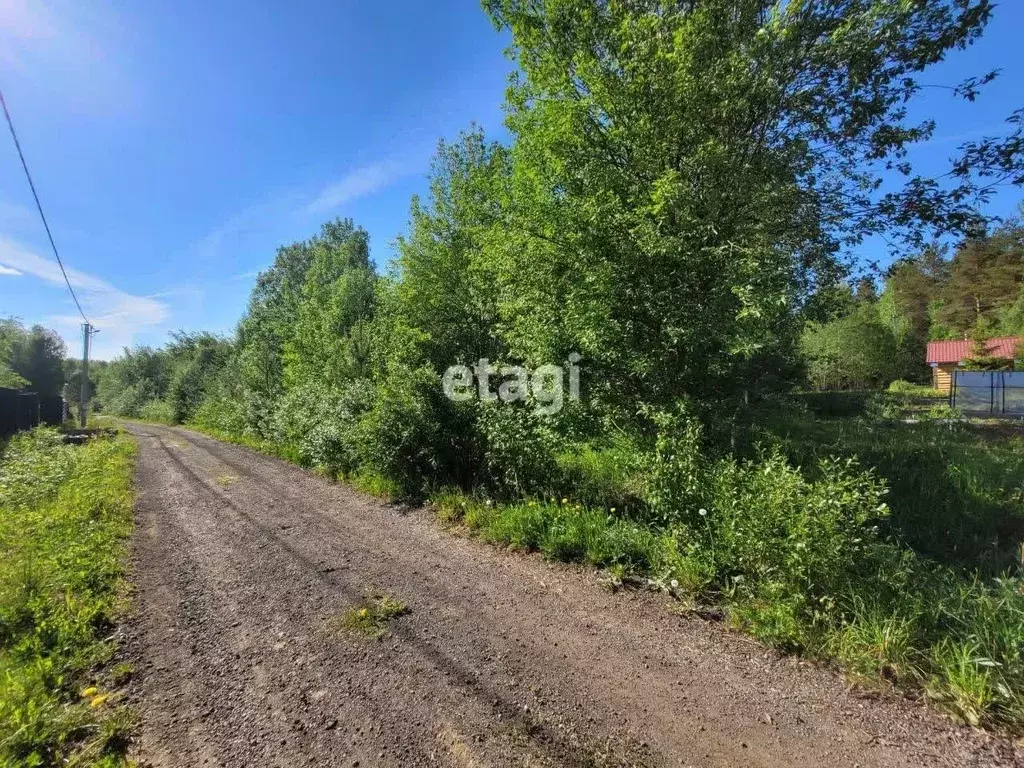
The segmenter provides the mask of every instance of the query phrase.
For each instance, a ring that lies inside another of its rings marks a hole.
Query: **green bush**
[[[556,458],[558,469],[558,487],[555,495],[570,495],[586,505],[601,508],[614,509],[619,516],[640,519],[645,518],[647,506],[643,498],[646,458],[631,441],[623,438],[609,444],[571,443],[564,447]]]
[[[519,406],[500,403],[483,402],[476,405],[475,430],[478,436],[481,454],[479,483],[498,495],[504,497],[521,497],[536,494],[552,487],[557,471],[556,453],[557,439],[528,405]]]
[[[890,384],[887,391],[894,394],[906,395],[920,398],[947,399],[947,393],[941,390],[934,389],[927,385],[913,383],[903,380],[896,380]]]
[[[677,525],[686,518],[695,518],[708,493],[708,463],[704,453],[701,424],[683,410],[676,412],[663,412],[655,415],[657,434],[654,451],[650,457],[645,480],[644,497],[653,518],[659,525]]]
[[[948,565],[981,570],[985,575],[996,576],[1017,562],[1024,529],[1024,440],[1017,436],[995,439],[968,426],[922,418],[915,424],[870,422],[866,420],[818,421],[793,417],[762,427],[758,438],[779,446],[793,464],[810,468],[829,456],[858,457],[863,466],[871,466],[890,488],[888,499],[892,515],[883,525],[883,532],[913,548],[918,553]]]
[[[246,408],[240,397],[231,397],[228,393],[216,392],[202,401],[198,407],[189,423],[203,429],[238,435],[256,434],[249,429],[249,423],[246,417]]]
[[[126,387],[104,402],[104,412],[111,415],[129,418],[139,418],[142,407],[156,398],[156,390],[149,381],[143,381],[137,384]]]
[[[817,479],[811,481],[776,452],[757,462],[721,461],[715,470],[703,526],[690,524],[694,536],[711,552],[721,585],[732,587],[734,596],[786,604],[800,628],[788,640],[802,645],[803,627],[837,621],[835,600],[861,558],[877,539],[877,522],[888,515],[884,486],[869,472],[861,472],[853,460],[823,460],[819,466]]]
[[[371,409],[376,389],[371,381],[360,379],[338,385],[304,383],[287,392],[279,401],[273,422],[274,438],[277,442],[297,446],[301,463],[323,469],[334,475],[346,475],[354,472],[360,463],[356,438],[356,428],[360,418]]]
[[[405,496],[421,496],[430,486],[444,481],[448,452],[445,445],[451,438],[442,432],[441,415],[444,409],[439,378],[428,369],[396,371],[380,385],[374,404],[360,419],[356,428],[356,447],[361,466],[394,482]]]

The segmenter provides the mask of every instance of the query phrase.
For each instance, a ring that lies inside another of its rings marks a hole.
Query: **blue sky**
[[[476,0],[388,3],[341,0],[296,3],[24,0],[0,0],[0,79],[57,241],[88,315],[102,330],[95,340],[95,355],[107,359],[132,342],[160,344],[171,329],[209,329],[230,334],[243,310],[256,273],[270,263],[277,245],[309,236],[331,215],[350,216],[370,232],[374,259],[383,267],[391,256],[390,241],[405,228],[410,195],[425,191],[425,173],[436,142],[477,121],[495,138],[503,139],[501,104],[510,64],[502,54],[508,40],[495,32]],[[976,104],[965,106],[940,89],[926,91],[918,112],[940,118],[935,140],[912,156],[926,171],[939,172],[960,142],[1002,129],[1001,121],[1022,102],[1024,3],[1003,1],[983,42],[943,64],[928,80],[943,85],[997,66],[1004,72]],[[0,313],[55,327],[68,341],[71,354],[78,353],[78,318],[52,258],[9,138],[0,134]],[[991,212],[1009,215],[1022,195],[1012,190],[998,195]],[[863,255],[885,260],[882,245],[870,243]]]

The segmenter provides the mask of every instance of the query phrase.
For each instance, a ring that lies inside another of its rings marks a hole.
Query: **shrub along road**
[[[648,593],[610,594],[591,571],[547,563],[535,556],[514,556],[442,530],[427,514],[382,503],[282,462],[178,428],[133,424],[128,427],[139,441],[137,523],[134,551],[138,603],[126,646],[139,668],[131,694],[142,714],[137,758],[152,765],[566,765],[907,766],[1013,764],[1012,745],[950,722],[895,696],[879,700],[849,690],[837,674],[772,652],[708,622],[675,614],[664,597]],[[388,619],[383,638],[361,631],[382,595],[406,603],[407,611]]]

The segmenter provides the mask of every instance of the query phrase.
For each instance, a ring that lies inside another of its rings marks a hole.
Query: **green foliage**
[[[313,382],[306,382],[286,392],[279,402],[276,410],[274,436],[278,442],[297,446],[301,460],[304,464],[321,468],[333,474],[346,475],[356,470],[360,463],[359,447],[357,441],[357,427],[360,419],[372,408],[377,390],[371,381],[357,379],[335,386]]]
[[[115,617],[127,538],[131,529],[131,476],[133,444],[123,437],[93,441],[82,447],[64,446],[55,431],[41,430],[13,438],[0,463],[0,654],[0,755],[4,765],[35,766],[63,764],[106,765],[122,764],[126,730],[131,721],[105,688],[83,699],[80,690],[105,685],[93,680],[91,669],[109,658],[112,648],[106,638]]]
[[[179,332],[172,335],[173,341],[166,349],[171,365],[170,384],[167,395],[172,414],[170,421],[180,423],[190,419],[206,396],[211,385],[226,363],[232,350],[231,343],[210,334],[189,334]],[[140,413],[141,419],[147,417]]]
[[[894,394],[923,398],[940,399],[946,399],[948,394],[941,390],[932,389],[930,386],[912,383],[904,380],[897,380],[890,383],[887,391]]]
[[[28,381],[18,374],[13,371],[5,364],[0,364],[0,387],[18,389],[28,386]]]
[[[552,485],[557,473],[555,455],[559,440],[528,405],[511,405],[498,403],[480,403],[477,407],[475,428],[480,437],[481,469],[477,482],[499,495],[519,497],[542,493]]]
[[[175,410],[173,406],[165,401],[157,400],[150,400],[142,405],[138,410],[138,418],[143,420],[171,424],[177,423]]]
[[[626,517],[639,517],[644,514],[647,506],[643,499],[643,473],[646,467],[646,458],[632,441],[622,436],[606,444],[590,444],[583,442],[574,442],[564,447],[556,458],[560,486],[585,505],[614,510]]]
[[[683,411],[676,413],[659,413],[656,417],[658,432],[654,453],[651,459],[645,499],[652,514],[662,524],[678,524],[683,518],[695,516],[706,497],[708,480],[702,442],[702,430],[698,422]]]
[[[902,158],[908,147],[929,137],[931,124],[908,124],[903,105],[919,91],[918,76],[951,48],[967,45],[979,35],[991,11],[987,3],[905,5],[859,0],[820,5],[714,1],[668,7],[659,3],[599,4],[576,0],[490,0],[485,5],[497,26],[510,31],[519,72],[508,94],[508,121],[514,140],[501,224],[493,243],[504,264],[498,272],[501,332],[513,353],[528,360],[556,359],[575,348],[602,374],[591,393],[604,404],[634,412],[638,404],[665,406],[684,396],[706,403],[733,403],[785,381],[799,327],[794,311],[818,282],[830,286],[839,270],[833,255],[842,245],[883,229],[918,239],[923,227],[966,227],[977,215],[961,194],[974,187],[967,177],[985,171],[986,151],[975,152],[977,165],[955,168],[961,189],[947,191],[918,176]],[[887,164],[907,174],[907,185],[890,193],[876,194],[879,170]]]
[[[451,410],[441,391],[438,378],[428,368],[414,370],[396,370],[382,382],[373,406],[360,419],[355,432],[356,450],[367,468],[394,481],[404,495],[419,496],[434,482],[443,477],[447,460],[452,457],[445,444],[450,437],[441,432],[442,412]]]
[[[873,468],[891,489],[887,501],[892,510],[884,530],[924,556],[952,566],[979,570],[991,577],[1016,564],[1024,531],[1024,454],[1020,437],[1001,438],[965,427],[958,427],[925,418],[914,424],[856,419],[817,421],[789,412],[759,427],[759,439],[779,445],[795,465],[812,466],[829,456],[858,457],[862,464]]]
[[[968,370],[1013,370],[1013,360],[999,357],[990,354],[989,345],[989,340],[993,334],[994,327],[992,321],[981,315],[977,320],[971,334],[972,342],[970,356],[963,361],[963,367]]]
[[[836,621],[833,600],[876,536],[875,523],[888,515],[884,485],[868,472],[860,472],[854,461],[826,460],[818,465],[815,481],[809,480],[777,452],[757,462],[739,463],[728,461],[716,468],[703,526],[694,520],[687,521],[695,535],[707,538],[703,546],[711,551],[719,571],[732,582],[733,595],[755,599],[779,596],[804,626]]]
[[[993,330],[997,328],[1004,313],[1010,311],[1020,291],[1024,277],[1024,227],[1020,220],[1013,219],[1005,223],[989,235],[966,239],[958,248],[949,267],[949,276],[942,291],[942,304],[937,313],[937,321],[963,334],[970,332],[980,323]]]
[[[801,340],[801,346],[808,359],[808,376],[812,385],[819,389],[857,389],[885,387],[903,372],[898,342],[891,329],[881,322],[877,307],[873,304],[862,304],[849,315],[825,324],[812,323],[807,327]]]
[[[65,380],[63,362],[66,351],[64,343],[55,332],[38,325],[26,329],[17,319],[0,319],[0,385],[13,388],[28,387],[42,395],[61,395]]]
[[[368,324],[373,315],[376,277],[370,264],[368,237],[364,230],[356,229],[350,220],[336,224],[329,237],[315,238],[309,243],[310,261],[305,274],[295,320],[283,348],[283,383],[286,388],[313,381],[334,381],[364,376],[368,373],[370,352]]]
[[[501,358],[506,348],[493,327],[498,318],[498,288],[495,271],[502,268],[487,247],[500,217],[501,183],[507,176],[508,151],[500,145],[486,142],[482,132],[475,126],[453,143],[440,142],[431,170],[429,202],[414,198],[411,203],[409,235],[397,239],[398,257],[394,265],[398,278],[393,287],[391,311],[401,325],[417,333],[416,352],[439,372],[455,363],[472,364],[481,357]]]

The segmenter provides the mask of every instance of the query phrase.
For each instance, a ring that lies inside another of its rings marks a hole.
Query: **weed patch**
[[[381,595],[364,601],[330,622],[331,626],[336,630],[372,638],[379,638],[387,634],[390,621],[396,617],[403,615],[408,612],[407,606],[402,602],[387,595]]]

